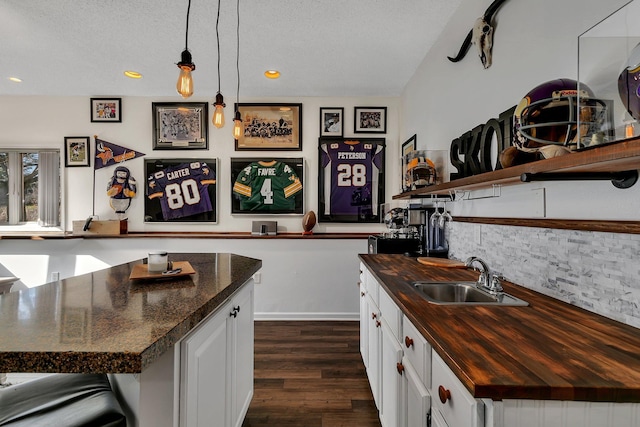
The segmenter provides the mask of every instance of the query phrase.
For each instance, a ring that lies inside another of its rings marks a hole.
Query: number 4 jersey
[[[275,161],[268,162],[258,161],[250,164],[240,172],[233,186],[233,191],[240,199],[240,210],[245,211],[260,211],[265,212],[292,211],[295,207],[295,195],[303,189],[302,184],[299,178],[291,167],[283,162]]]
[[[320,141],[320,165],[324,172],[324,211],[321,213],[325,216],[343,216],[363,218],[369,218],[377,216],[379,199],[380,178],[383,167],[384,144],[376,142],[370,142],[358,140],[336,140],[332,141]]]
[[[180,218],[211,211],[212,206],[207,186],[216,183],[215,174],[206,163],[197,161],[169,167],[156,172],[148,177],[147,194],[149,199],[159,198],[164,220]]]

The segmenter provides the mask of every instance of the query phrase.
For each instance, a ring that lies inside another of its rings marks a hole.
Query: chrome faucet
[[[477,282],[477,287],[487,290],[492,293],[502,292],[503,290],[502,286],[500,282],[500,275],[491,272],[486,262],[478,257],[473,256],[468,258],[465,262],[465,267],[471,267],[477,270],[473,265],[476,262],[482,266],[482,270],[480,270],[480,275]]]

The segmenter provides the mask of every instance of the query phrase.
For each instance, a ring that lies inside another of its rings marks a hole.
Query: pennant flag
[[[145,153],[138,152],[97,138],[97,136],[94,136],[96,145],[94,166],[94,170],[113,165],[145,155]]]

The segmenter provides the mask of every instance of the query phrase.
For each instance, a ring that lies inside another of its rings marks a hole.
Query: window
[[[60,156],[58,150],[0,150],[0,225],[18,225],[36,222],[39,226],[48,227],[60,226]]]

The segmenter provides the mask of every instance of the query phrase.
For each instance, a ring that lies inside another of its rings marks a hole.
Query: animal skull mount
[[[472,43],[476,45],[480,59],[485,69],[490,68],[492,61],[492,49],[494,28],[482,17],[476,20],[472,30]]]
[[[485,69],[489,68],[492,63],[492,52],[494,28],[492,24],[494,15],[506,0],[494,0],[492,4],[488,7],[483,16],[477,19],[464,41],[456,57],[447,57],[451,62],[458,62],[463,59],[472,43],[476,45],[480,59]]]

